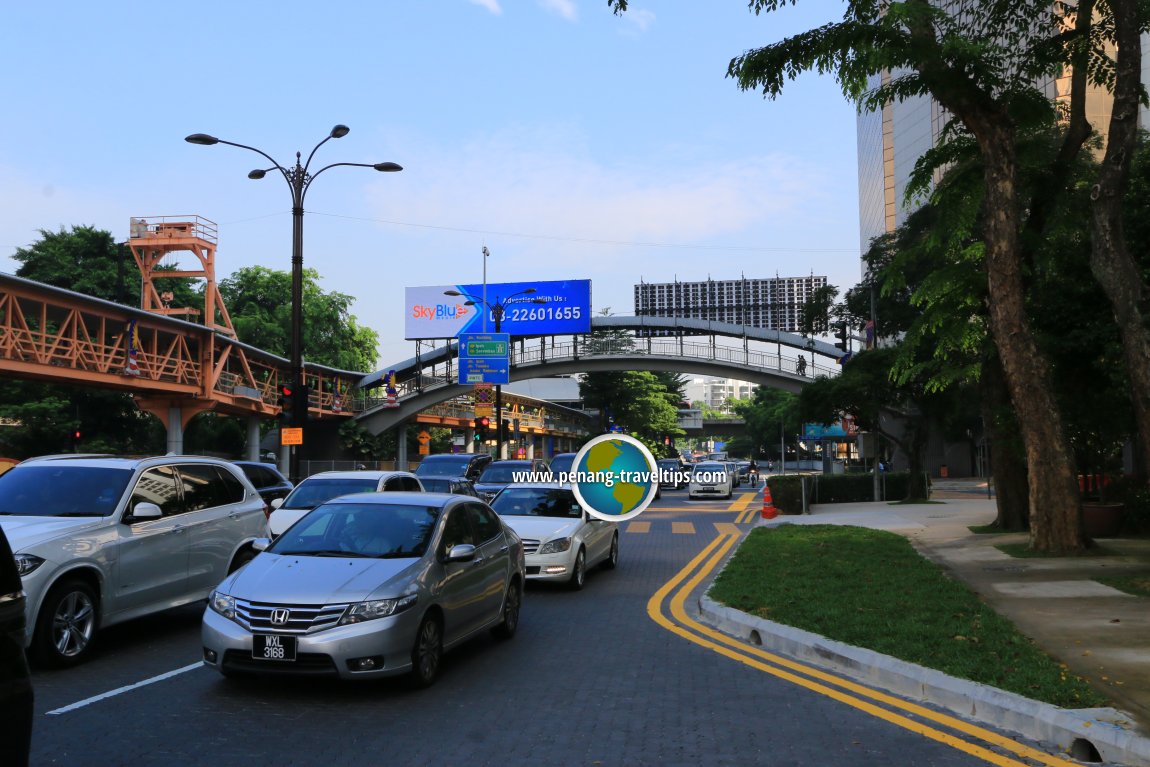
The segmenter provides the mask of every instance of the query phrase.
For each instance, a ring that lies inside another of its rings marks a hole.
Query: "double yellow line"
[[[995,765],[1015,767],[1032,767],[1034,763],[1056,767],[1078,767],[1078,763],[1053,756],[989,730],[861,685],[827,672],[782,657],[731,638],[694,620],[684,608],[687,598],[727,555],[742,534],[731,532],[718,535],[686,566],[652,596],[647,605],[647,613],[657,624],[681,637],[752,668],[767,673],[984,760]],[[953,732],[944,732],[930,723],[947,728]],[[988,745],[1006,753],[989,750]],[[1020,761],[1007,754],[1030,761]],[[909,716],[917,717],[926,721],[917,721]],[[741,511],[736,521],[746,512]]]

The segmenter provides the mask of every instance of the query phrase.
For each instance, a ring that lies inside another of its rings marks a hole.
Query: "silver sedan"
[[[249,564],[222,582],[210,597],[202,628],[204,663],[228,675],[251,673],[338,676],[344,678],[373,678],[407,673],[418,686],[429,686],[439,674],[443,652],[488,629],[500,638],[511,638],[517,629],[525,575],[523,543],[486,504],[474,498],[448,494],[395,492],[346,495],[316,507],[271,544],[258,543],[264,550]]]

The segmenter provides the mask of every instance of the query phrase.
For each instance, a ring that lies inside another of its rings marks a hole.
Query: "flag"
[[[873,319],[867,321],[865,325],[866,349],[870,350],[875,347],[875,324]]]
[[[127,363],[123,373],[128,376],[140,376],[137,358],[140,342],[136,319],[132,319],[129,323],[128,328],[128,352]]]
[[[386,407],[398,407],[397,398],[398,393],[396,387],[397,375],[394,369],[388,371],[385,377]]]

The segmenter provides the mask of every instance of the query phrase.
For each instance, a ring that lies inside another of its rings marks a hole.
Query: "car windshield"
[[[692,469],[692,474],[709,473],[707,474],[720,473],[724,473],[728,471],[729,467],[725,463],[711,462],[695,464]]]
[[[575,454],[562,454],[554,457],[550,463],[550,468],[553,474],[570,474],[573,463],[575,458]]]
[[[451,478],[461,476],[465,473],[470,459],[448,460],[439,460],[425,459],[416,469],[415,474],[420,477],[429,476],[447,477]]]
[[[530,464],[517,464],[513,465],[491,465],[483,471],[478,480],[479,483],[512,483],[517,477],[522,481],[526,481],[531,472],[532,468]],[[514,475],[523,475],[518,477]]]
[[[267,550],[277,554],[288,555],[366,558],[420,558],[427,550],[439,512],[438,508],[419,505],[380,503],[355,503],[333,502],[318,506],[278,538]]]
[[[575,518],[580,518],[582,514],[573,493],[569,490],[558,488],[550,489],[509,487],[500,493],[492,502],[491,507],[502,516],[525,516]]]
[[[667,460],[666,459],[657,461],[658,467],[665,470],[678,471],[681,465],[679,461],[673,459]]]
[[[80,466],[58,462],[18,465],[0,476],[0,515],[75,517],[88,516],[97,517],[108,516],[114,512],[133,474],[132,469]]]
[[[436,477],[421,477],[421,482],[425,491],[429,492],[448,493],[458,492],[458,481],[454,477],[450,478]]]
[[[311,509],[336,497],[350,494],[376,491],[379,481],[374,478],[307,478],[285,500],[282,507],[293,509]]]

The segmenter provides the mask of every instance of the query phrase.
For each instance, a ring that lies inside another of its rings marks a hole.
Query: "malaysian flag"
[[[137,358],[140,342],[136,319],[132,319],[129,323],[128,328],[128,354],[127,363],[123,373],[129,376],[140,376]]]

